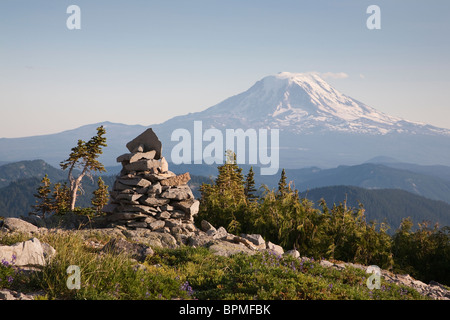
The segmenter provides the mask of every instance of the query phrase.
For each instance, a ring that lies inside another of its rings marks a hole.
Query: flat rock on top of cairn
[[[131,141],[126,144],[126,146],[130,152],[137,152],[139,147],[143,147],[141,152],[148,152],[154,150],[156,151],[155,159],[161,159],[162,146],[161,142],[151,128],[149,128]]]

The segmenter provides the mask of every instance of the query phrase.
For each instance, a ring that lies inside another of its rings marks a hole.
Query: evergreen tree
[[[78,140],[77,146],[73,148],[68,159],[60,163],[61,168],[65,171],[69,167],[68,177],[70,184],[70,191],[71,195],[70,210],[74,211],[78,191],[81,189],[81,183],[84,176],[92,177],[92,172],[99,171],[99,172],[106,171],[102,163],[100,163],[97,159],[102,153],[102,147],[106,147],[106,139],[104,135],[106,132],[103,126],[97,127],[97,135],[93,137],[88,141]],[[82,171],[78,177],[73,177],[73,169],[78,168]]]
[[[278,196],[281,200],[290,190],[290,188],[286,181],[287,180],[286,176],[285,169],[282,169],[281,176],[278,185]]]
[[[64,184],[58,183],[57,182],[54,186],[53,197],[53,205],[54,209],[57,214],[62,214],[68,211],[68,210],[70,206],[70,190],[65,181]]]
[[[46,214],[52,212],[54,208],[52,200],[50,196],[51,192],[51,184],[50,180],[46,174],[41,181],[41,185],[37,188],[37,194],[33,194],[36,199],[36,204],[32,207],[35,209],[33,213],[40,215],[44,218]]]
[[[245,178],[245,184],[244,191],[246,198],[249,203],[251,202],[255,202],[257,200],[257,196],[255,194],[256,190],[255,186],[254,175],[253,167],[251,166],[248,173]]]
[[[242,169],[236,164],[236,155],[231,151],[227,149],[226,156],[226,163],[218,167],[219,173],[213,185],[204,184],[200,187],[201,197],[201,203],[199,215],[199,220],[204,219],[217,226],[224,226],[230,232],[238,233],[242,228],[242,224],[246,203],[246,198],[244,190],[244,178],[242,174]]]
[[[104,206],[108,203],[109,199],[108,186],[106,185],[101,177],[99,177],[98,180],[98,187],[97,189],[93,191],[93,197],[91,201],[92,205],[95,207],[97,214],[100,214]]]

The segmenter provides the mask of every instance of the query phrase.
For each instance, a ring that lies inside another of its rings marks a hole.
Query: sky
[[[54,133],[93,123],[107,121],[131,124],[151,125],[163,122],[175,116],[203,110],[247,89],[263,77],[281,72],[318,72],[339,91],[383,112],[412,121],[418,121],[450,129],[450,1],[380,0],[317,0],[313,1],[291,0],[131,0],[125,1],[103,0],[0,0],[0,138],[21,137]],[[367,29],[367,8],[374,4],[380,7],[380,29]],[[66,23],[72,14],[66,11],[71,4],[80,7],[80,29],[69,29]]]

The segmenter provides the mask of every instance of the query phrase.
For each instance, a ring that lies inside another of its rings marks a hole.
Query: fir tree
[[[283,169],[281,173],[281,176],[278,185],[278,197],[281,199],[289,192],[290,188],[286,181],[287,178],[286,177],[285,169]]]
[[[51,184],[50,180],[46,174],[41,181],[41,185],[37,188],[37,194],[33,194],[36,199],[36,204],[32,207],[35,209],[33,213],[40,215],[44,218],[46,214],[52,212],[54,208],[52,200],[50,196],[51,192]]]
[[[103,178],[99,177],[98,180],[98,187],[97,189],[93,191],[93,197],[91,201],[92,205],[94,206],[97,213],[98,214],[100,214],[104,206],[108,203],[109,199],[108,186],[104,184]]]
[[[253,167],[251,166],[248,173],[245,178],[245,184],[244,191],[246,198],[248,202],[254,202],[257,200],[257,196],[255,194],[256,190],[255,186],[254,175]]]
[[[54,186],[53,197],[53,205],[54,209],[57,214],[62,214],[68,211],[68,210],[70,206],[70,190],[65,181],[64,184],[58,183],[57,182]]]

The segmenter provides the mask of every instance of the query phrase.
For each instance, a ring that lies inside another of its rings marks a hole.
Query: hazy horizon
[[[7,1],[0,2],[0,90],[1,116],[0,137],[12,138],[56,133],[89,124],[106,121],[147,126],[161,123],[175,116],[204,110],[230,97],[246,90],[263,77],[281,72],[318,72],[337,90],[382,112],[409,120],[450,129],[450,83],[448,79],[450,50],[450,22],[447,16],[450,6],[448,1],[420,2],[379,0],[376,4],[381,8],[381,30],[369,30],[366,26],[368,1],[302,1],[280,0],[211,2],[204,0],[162,2],[158,1],[75,1]],[[73,3],[81,8],[81,30],[68,30],[66,8]]]

